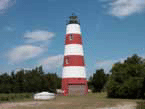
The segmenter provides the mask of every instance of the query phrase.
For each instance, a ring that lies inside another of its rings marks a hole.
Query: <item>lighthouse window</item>
[[[65,61],[67,65],[68,63],[69,65],[69,61],[67,57]]]
[[[70,40],[73,40],[73,35],[71,33],[70,37]]]

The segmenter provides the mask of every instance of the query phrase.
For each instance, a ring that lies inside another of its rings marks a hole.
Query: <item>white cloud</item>
[[[10,7],[16,3],[16,0],[0,0],[0,14],[5,13],[6,10]]]
[[[103,68],[106,73],[108,73],[111,69],[113,64],[117,63],[115,62],[119,62],[123,63],[126,58],[120,58],[122,59],[115,60],[111,60],[99,61],[96,63],[97,69],[99,69]]]
[[[7,55],[10,62],[13,63],[18,63],[28,59],[33,58],[41,54],[46,50],[39,47],[30,45],[21,45],[23,46],[19,46],[13,49],[9,52],[8,51],[8,55]]]
[[[112,60],[105,60],[107,61],[97,62],[96,66],[97,64],[97,69],[99,69],[103,68],[106,73],[108,73],[110,71],[113,64],[114,63],[116,62]]]
[[[53,32],[49,32],[42,30],[36,30],[32,32],[28,32],[24,33],[24,38],[26,39],[26,43],[31,43],[43,41],[47,41],[52,39],[55,35]]]
[[[130,56],[125,56],[119,59],[113,60],[108,60],[100,61],[96,62],[96,66],[98,70],[99,69],[103,68],[107,74],[109,71],[110,71],[113,65],[114,64],[118,62],[119,62],[123,63],[125,59],[126,60],[128,57],[132,57],[134,55]],[[145,58],[145,55],[143,54],[141,55],[137,55],[143,59]]]
[[[24,38],[26,38],[26,43],[33,43],[33,45],[25,45],[17,46],[16,48],[12,49],[8,52],[8,55],[6,55],[8,58],[10,62],[10,64],[20,63],[20,62],[36,57],[40,55],[46,51],[47,51],[48,47],[48,44],[52,41],[47,41],[49,40],[55,36],[53,32],[48,32],[44,30],[35,30],[37,31],[28,32],[24,33]],[[11,31],[12,31],[12,28],[8,26],[4,28],[8,30]]]
[[[61,55],[51,56],[47,57],[49,58],[45,58],[41,60],[40,59],[40,63],[44,68],[46,70],[55,70],[59,67],[62,66],[63,62],[63,55],[59,54]]]
[[[113,16],[119,16],[117,17],[124,16],[130,16],[130,15],[143,12],[145,8],[145,0],[117,0],[111,1],[113,0],[109,1],[111,0],[107,1],[104,1],[100,0],[100,1],[105,3],[105,5],[110,9],[107,9],[109,14]]]

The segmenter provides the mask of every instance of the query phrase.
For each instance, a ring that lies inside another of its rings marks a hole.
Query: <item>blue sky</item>
[[[103,68],[105,69],[106,73],[111,69],[112,64],[118,61],[122,61],[136,52],[140,56],[145,57],[145,42],[145,14],[144,16],[145,9],[145,0],[117,0],[113,2],[110,0],[84,0],[82,3],[82,0],[41,0],[1,0],[0,3],[0,67],[0,72],[10,72],[19,68],[35,68],[36,66],[43,65],[45,72],[58,72],[59,75],[61,75],[62,69],[61,65],[63,60],[64,46],[64,42],[66,22],[68,18],[73,12],[79,16],[81,24],[81,32],[82,30],[84,49],[86,66],[87,76],[88,77],[94,73],[96,69]]]

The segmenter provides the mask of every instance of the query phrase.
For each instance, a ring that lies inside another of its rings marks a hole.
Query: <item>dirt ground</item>
[[[132,100],[116,99],[108,99],[104,93],[100,93],[96,94],[90,94],[86,96],[72,96],[74,97],[57,96],[56,99],[48,101],[32,101],[34,100],[29,101],[17,102],[12,102],[4,103],[0,104],[0,109],[12,109],[10,108],[17,109],[135,109],[136,105],[136,100]]]

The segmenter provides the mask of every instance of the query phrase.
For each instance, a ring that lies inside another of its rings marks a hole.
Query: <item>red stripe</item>
[[[80,34],[67,34],[66,37],[65,43],[66,45],[69,44],[82,44],[82,38]]]
[[[78,83],[82,84],[86,84],[87,81],[86,78],[63,78],[62,80],[63,82],[67,82],[67,84],[77,83],[80,84]]]
[[[62,65],[67,66],[85,66],[84,61],[84,56],[74,55],[67,55],[69,56],[64,56],[64,64]]]

